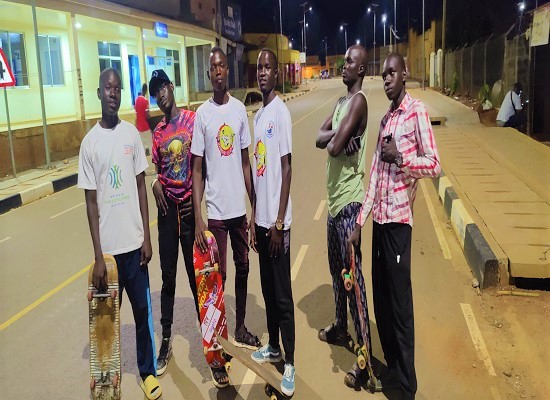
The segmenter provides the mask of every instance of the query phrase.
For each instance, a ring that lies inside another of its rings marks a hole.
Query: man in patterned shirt
[[[417,385],[414,363],[414,323],[411,278],[411,243],[413,216],[412,208],[416,192],[418,179],[427,177],[434,178],[441,172],[439,157],[426,108],[423,103],[410,97],[405,88],[407,73],[403,57],[396,53],[390,53],[385,61],[382,75],[386,95],[392,102],[381,123],[376,151],[373,158],[368,189],[353,232],[348,243],[358,245],[360,241],[360,231],[371,211],[373,218],[372,261],[373,299],[377,325],[384,355],[390,372],[375,384],[369,380],[368,385],[371,390],[380,391],[398,385],[401,389],[403,399],[414,399]]]

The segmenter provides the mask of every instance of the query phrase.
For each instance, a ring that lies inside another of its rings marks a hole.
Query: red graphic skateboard
[[[228,335],[221,273],[219,270],[219,256],[217,244],[213,234],[209,231],[205,231],[208,247],[206,252],[202,252],[195,242],[194,246],[193,259],[196,282],[199,313],[202,341],[204,354],[208,365],[213,368],[220,368],[224,366],[229,370],[228,358],[222,346],[217,339],[218,336],[227,339]]]

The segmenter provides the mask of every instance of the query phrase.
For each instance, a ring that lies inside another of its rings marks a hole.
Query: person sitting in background
[[[498,127],[510,127],[518,129],[522,128],[526,122],[526,117],[523,111],[521,100],[522,88],[521,83],[517,82],[513,86],[513,88],[505,96],[498,114],[496,122]]]

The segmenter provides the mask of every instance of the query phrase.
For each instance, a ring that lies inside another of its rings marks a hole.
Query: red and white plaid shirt
[[[370,179],[364,202],[356,222],[363,226],[372,210],[374,221],[380,224],[391,223],[400,223],[413,225],[413,213],[412,208],[416,193],[418,179],[426,177],[436,178],[441,170],[438,153],[428,114],[424,105],[421,101],[411,98],[407,92],[399,107],[394,111],[391,106],[381,122],[377,146],[373,159],[370,174]],[[387,135],[391,135],[396,141],[397,150],[401,152],[403,159],[403,163],[400,168],[394,163],[387,163],[381,160],[381,150],[382,142]]]

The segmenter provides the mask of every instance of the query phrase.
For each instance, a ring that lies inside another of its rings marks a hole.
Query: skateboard
[[[217,244],[214,235],[209,231],[205,231],[205,235],[207,239],[207,252],[202,252],[195,242],[193,250],[193,260],[197,291],[199,313],[203,350],[208,365],[213,368],[220,368],[226,366],[226,370],[230,368],[230,364],[226,365],[229,360],[223,348],[218,339],[221,337],[227,339],[227,325],[221,272],[219,270],[219,256]]]
[[[247,368],[255,373],[259,377],[266,382],[264,389],[266,394],[270,397],[270,400],[277,400],[279,395],[285,399],[289,399],[290,398],[280,391],[280,384],[282,379],[282,375],[256,362],[252,359],[250,353],[243,349],[236,346],[223,337],[219,337],[218,340],[227,354],[242,363]]]
[[[357,274],[355,262],[355,255],[353,247],[351,245],[350,260],[350,266],[349,270],[343,269],[341,273],[345,289],[349,292],[354,288],[359,318],[360,320],[361,334],[363,341],[363,345],[355,344],[354,348],[354,352],[357,356],[357,364],[361,370],[367,369],[368,374],[373,384],[377,384],[377,379],[374,374],[371,362],[371,358],[369,350],[370,346],[369,338],[367,334],[367,323],[364,319],[363,305],[361,300],[360,289],[356,279]]]
[[[92,283],[93,268],[89,269],[88,280],[89,327],[90,347],[90,388],[92,400],[119,400],[121,396],[120,321],[118,274],[116,260],[110,255],[103,255],[107,270],[107,292],[99,293]]]

